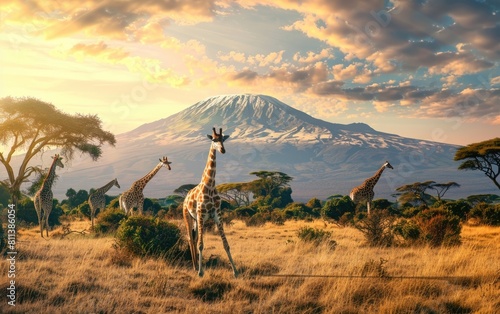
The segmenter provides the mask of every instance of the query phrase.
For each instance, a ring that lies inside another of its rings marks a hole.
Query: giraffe
[[[151,171],[147,175],[136,181],[132,185],[132,186],[119,197],[119,204],[121,209],[124,210],[125,214],[133,215],[133,208],[136,207],[140,215],[143,211],[144,199],[143,191],[148,182],[151,180],[162,167],[166,167],[169,170],[171,170],[170,163],[165,155],[162,159],[159,159],[160,163]]]
[[[194,271],[198,270],[199,277],[202,277],[204,273],[202,262],[202,253],[204,245],[203,240],[203,229],[204,221],[210,218],[214,219],[225,250],[231,264],[234,276],[237,277],[238,273],[231,255],[229,245],[226,237],[221,219],[221,200],[215,186],[216,164],[216,150],[223,154],[226,152],[223,143],[230,135],[222,135],[222,128],[219,129],[219,134],[217,134],[216,129],[212,128],[212,135],[206,135],[211,141],[210,148],[206,165],[200,183],[191,190],[187,194],[183,204],[183,215],[187,231],[188,238]],[[197,252],[195,246],[195,242],[197,246]]]
[[[51,189],[54,181],[56,167],[65,168],[62,162],[62,158],[57,154],[53,157],[53,161],[50,168],[46,178],[44,180],[41,187],[36,193],[33,198],[34,205],[36,210],[40,227],[40,233],[43,238],[43,229],[45,223],[46,233],[48,238],[49,223],[48,222],[49,216],[52,209],[53,203],[53,193]]]
[[[90,194],[88,199],[88,203],[91,209],[91,219],[92,229],[94,226],[94,220],[95,214],[97,209],[101,209],[101,210],[105,208],[105,194],[108,190],[114,186],[115,186],[120,189],[120,186],[116,178],[111,181],[102,187],[97,189],[92,193]]]
[[[387,160],[382,166],[375,174],[375,175],[367,179],[360,185],[352,189],[350,193],[350,197],[352,201],[356,204],[365,199],[367,203],[367,212],[369,216],[370,214],[371,202],[374,197],[374,190],[373,192],[374,187],[378,181],[382,174],[382,173],[386,167],[392,169],[394,169]]]

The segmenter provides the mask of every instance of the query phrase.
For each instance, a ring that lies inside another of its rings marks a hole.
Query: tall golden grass
[[[456,247],[437,248],[423,247],[395,248],[374,248],[366,246],[362,234],[354,228],[343,228],[320,221],[310,222],[287,222],[282,226],[267,224],[261,227],[248,227],[236,220],[226,231],[235,261],[241,272],[240,278],[233,278],[220,238],[215,234],[206,234],[204,255],[209,264],[203,278],[199,278],[190,263],[171,265],[160,259],[132,257],[113,248],[113,237],[99,237],[92,234],[83,235],[75,233],[61,238],[62,230],[55,230],[49,240],[40,238],[35,228],[18,231],[16,281],[17,303],[16,307],[9,306],[5,297],[0,305],[0,313],[198,313],[269,313],[500,313],[500,228],[480,226],[464,226],[462,233],[463,245]],[[325,229],[331,232],[338,246],[318,245],[301,242],[297,236],[297,230],[305,226]],[[5,295],[7,286],[7,262],[1,264],[1,288]],[[71,229],[78,230],[88,228],[90,222],[72,222]]]

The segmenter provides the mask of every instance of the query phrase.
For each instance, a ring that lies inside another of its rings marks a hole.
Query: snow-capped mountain
[[[391,199],[391,195],[398,186],[418,181],[457,182],[463,186],[449,192],[446,196],[457,197],[473,194],[496,192],[480,173],[459,172],[453,158],[457,146],[402,137],[377,131],[362,123],[343,125],[320,120],[293,108],[270,96],[243,94],[212,97],[199,102],[178,113],[163,119],[145,124],[129,132],[117,135],[117,147],[105,148],[103,156],[97,163],[88,159],[76,160],[61,173],[55,191],[56,196],[63,197],[69,187],[76,189],[88,189],[102,185],[117,176],[122,188],[116,194],[129,188],[132,182],[142,177],[156,165],[160,157],[166,155],[172,163],[172,171],[162,169],[149,183],[144,193],[148,197],[165,197],[182,184],[199,182],[206,160],[210,143],[205,134],[211,134],[212,127],[220,128],[231,137],[225,142],[226,154],[217,154],[217,183],[249,181],[257,178],[248,174],[253,171],[267,170],[284,172],[293,177],[292,186],[294,200],[306,200],[314,196],[323,199],[332,194],[348,194],[350,189],[374,174],[387,159],[395,167],[385,171],[375,190],[376,196]]]

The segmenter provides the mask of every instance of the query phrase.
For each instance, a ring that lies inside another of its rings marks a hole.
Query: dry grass
[[[226,231],[235,261],[242,274],[237,280],[233,278],[219,236],[207,233],[204,255],[211,265],[206,270],[204,278],[198,278],[189,264],[172,266],[161,260],[133,258],[113,249],[113,238],[74,234],[61,238],[56,235],[62,231],[54,231],[50,239],[41,239],[35,229],[20,230],[17,247],[19,251],[16,276],[17,307],[8,307],[4,297],[0,309],[3,313],[193,313],[197,310],[207,313],[500,313],[500,228],[463,226],[463,245],[450,248],[373,248],[363,245],[363,236],[355,229],[326,225],[322,222],[288,222],[283,226],[246,227],[244,223],[237,221]],[[338,244],[335,249],[301,242],[295,233],[302,226],[326,228]],[[400,279],[401,276],[441,277],[445,276],[460,277],[446,280],[428,279]],[[75,222],[70,227],[76,231],[88,228],[88,222]],[[282,274],[315,275],[319,277],[287,277]],[[2,275],[0,286],[6,292],[6,276]],[[1,273],[6,275],[7,263],[1,263]],[[334,275],[355,277],[334,277]]]

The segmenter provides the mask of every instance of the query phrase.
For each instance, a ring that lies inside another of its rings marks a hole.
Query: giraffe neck
[[[161,161],[155,168],[142,178],[139,180],[135,182],[138,183],[142,183],[144,187],[154,176],[155,176],[158,171],[162,168],[163,164]]]
[[[377,183],[383,172],[385,168],[385,166],[384,164],[375,174],[375,175],[370,178],[366,180],[366,183],[372,187]]]
[[[55,157],[54,160],[45,179],[42,184],[42,189],[45,190],[50,190],[53,184],[55,176],[55,172],[57,159]]]
[[[96,190],[96,192],[98,192],[104,194],[115,184],[115,179],[113,180],[104,186]]]
[[[205,169],[201,180],[201,184],[205,186],[213,187],[215,186],[216,164],[216,148],[212,145],[209,152]]]

